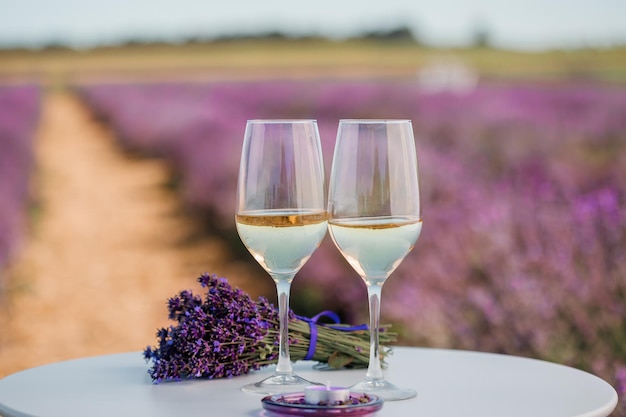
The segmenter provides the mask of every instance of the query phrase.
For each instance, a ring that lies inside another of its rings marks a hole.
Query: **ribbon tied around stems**
[[[339,316],[334,312],[329,310],[325,310],[311,318],[296,315],[296,318],[309,323],[310,333],[310,341],[307,353],[304,360],[309,360],[313,359],[315,353],[317,341],[317,325],[325,326],[336,330],[345,331],[349,331],[368,330],[368,324],[363,324],[356,326],[347,326],[343,325],[339,326],[331,324],[322,323],[318,323],[319,319],[323,317],[331,319],[336,324],[340,324]]]

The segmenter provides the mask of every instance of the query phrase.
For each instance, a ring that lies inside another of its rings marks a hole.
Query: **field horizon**
[[[626,82],[626,46],[601,49],[594,48],[565,50],[535,51],[502,50],[487,47],[436,49],[410,42],[361,39],[338,41],[323,39],[241,39],[235,40],[173,44],[162,43],[107,46],[81,50],[62,47],[38,49],[0,49],[0,83],[37,82],[57,84],[110,81],[148,82],[165,80],[194,81],[257,79],[330,78],[412,78],[425,68],[442,62],[462,65],[479,75],[481,79],[512,81],[521,80],[544,81],[606,82],[622,84]]]

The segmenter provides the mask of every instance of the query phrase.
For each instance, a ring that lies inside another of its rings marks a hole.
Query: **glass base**
[[[398,387],[382,379],[366,379],[350,387],[350,391],[359,392],[376,395],[386,401],[392,401],[408,399],[414,397],[418,394],[415,390],[408,388],[404,388]]]
[[[272,395],[293,392],[303,392],[305,387],[313,385],[323,385],[319,383],[309,381],[295,374],[275,374],[258,382],[249,384],[240,388],[244,392],[267,395]]]

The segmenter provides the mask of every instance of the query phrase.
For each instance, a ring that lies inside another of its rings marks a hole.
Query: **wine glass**
[[[420,206],[417,160],[411,120],[340,120],[331,171],[328,201],[328,221],[330,234],[333,241],[343,256],[364,281],[368,291],[370,318],[370,356],[368,369],[364,380],[351,387],[352,391],[371,393],[387,400],[399,400],[414,397],[417,391],[395,386],[384,379],[379,356],[379,334],[380,302],[383,284],[414,246],[420,234],[422,225]]]
[[[291,365],[288,343],[288,319],[290,287],[295,275],[306,262],[319,245],[327,231],[327,221],[323,159],[317,122],[313,120],[249,120],[246,125],[237,189],[236,225],[239,236],[256,261],[267,271],[277,286],[279,310],[279,356],[277,368],[271,376],[259,382],[241,387],[244,391],[269,395],[286,392],[303,391],[305,386],[315,384],[295,374]]]

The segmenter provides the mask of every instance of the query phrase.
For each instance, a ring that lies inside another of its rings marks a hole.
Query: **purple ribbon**
[[[325,310],[311,318],[296,315],[296,318],[309,323],[310,331],[310,342],[307,353],[304,360],[312,360],[316,349],[317,339],[317,325],[325,326],[336,330],[345,331],[349,331],[368,330],[368,325],[364,324],[356,326],[335,326],[331,324],[318,323],[318,320],[323,317],[333,320],[335,324],[340,324],[339,316],[334,312],[329,310]]]

